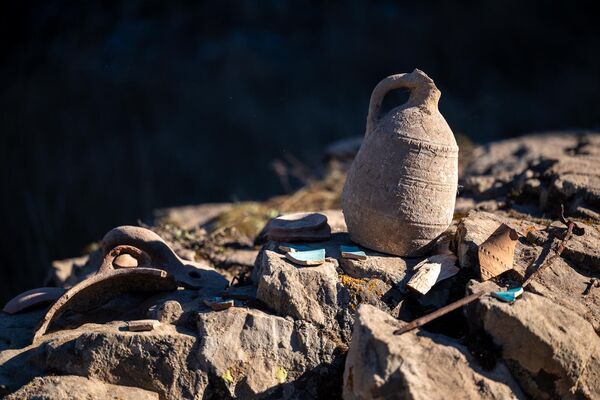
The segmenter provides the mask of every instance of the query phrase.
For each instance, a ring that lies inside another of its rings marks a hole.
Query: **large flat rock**
[[[369,305],[364,305],[359,308],[344,372],[344,399],[446,399],[451,398],[474,399],[510,399],[525,398],[504,364],[500,363],[491,371],[485,371],[477,365],[467,349],[448,337],[441,335],[413,331],[399,336],[392,334],[401,325],[397,320]]]
[[[600,398],[600,339],[589,322],[567,309],[541,296],[526,292],[522,297],[513,304],[502,303],[490,297],[482,297],[476,311],[484,329],[502,349],[502,355],[526,392],[534,398],[564,398],[595,399]]]
[[[267,396],[274,398],[316,398],[320,387],[327,384],[328,380],[334,379],[340,368],[339,363],[335,364],[336,344],[312,324],[301,321],[293,321],[256,310],[241,308],[232,308],[222,312],[198,314],[198,330],[200,339],[197,350],[200,359],[206,364],[206,371],[213,379],[220,380],[225,394],[241,398],[253,398]]]
[[[283,255],[267,249],[262,256],[262,263],[260,268],[257,294],[257,298],[281,315],[311,322],[323,326],[331,326],[335,323],[337,314],[349,301],[348,296],[344,294],[344,288],[340,283],[336,269],[337,261],[329,259],[322,264],[317,266],[297,266],[286,259]]]
[[[587,291],[591,278],[600,278],[599,260],[600,234],[596,226],[589,224],[581,224],[586,232],[580,236],[574,235],[567,243],[562,255],[532,281],[529,290],[541,295],[581,316],[592,324],[596,331],[600,333],[600,289],[594,287]],[[478,266],[478,247],[502,222],[523,232],[529,227],[535,228],[528,231],[527,237],[520,237],[515,250],[514,263],[515,270],[522,277],[529,266],[531,272],[553,254],[552,248],[557,245],[566,230],[564,225],[557,223],[546,226],[520,219],[512,218],[504,214],[498,214],[479,211],[472,211],[460,221],[457,233],[457,245],[460,266],[477,270]],[[554,238],[551,242],[548,237]]]
[[[558,216],[560,212],[560,206],[564,205],[568,216],[575,216],[600,223],[600,135],[596,132],[558,132],[539,135],[530,135],[492,143],[478,147],[473,151],[472,160],[466,168],[462,177],[463,193],[481,199],[496,199],[509,197],[520,203],[532,204],[537,210]]]
[[[77,400],[113,400],[117,399],[140,400],[159,400],[158,393],[153,392],[133,387],[109,384],[98,380],[79,376],[49,376],[45,377],[37,377],[17,391],[5,397],[6,400],[62,400],[66,399]]]

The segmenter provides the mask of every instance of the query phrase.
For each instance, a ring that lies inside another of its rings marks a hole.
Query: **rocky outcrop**
[[[267,250],[263,256],[264,264],[258,284],[257,298],[276,311],[278,314],[315,323],[322,326],[330,325],[335,320],[337,312],[349,301],[344,297],[343,288],[339,283],[336,267],[337,262],[333,260],[326,260],[322,265],[311,267],[297,267],[287,260],[280,254]]]
[[[180,333],[172,325],[162,325],[149,332],[127,332],[125,322],[116,322],[109,324],[86,324],[75,330],[61,331],[50,335],[38,345],[16,351],[3,353],[0,362],[2,369],[0,376],[0,383],[13,390],[26,383],[35,376],[42,376],[51,371],[55,374],[80,375],[114,384],[136,387],[159,393],[165,398],[201,398],[201,394],[207,383],[206,375],[198,366],[194,353],[196,338],[193,334]]]
[[[502,349],[502,355],[519,381],[522,387],[534,398],[576,398],[595,399],[600,397],[600,339],[590,324],[575,313],[541,296],[526,292],[520,300],[511,305],[499,302],[491,298],[483,298],[478,307],[478,316],[485,330]]]
[[[590,279],[598,275],[596,261],[600,244],[600,232],[592,225],[582,224],[584,231],[581,235],[575,235],[566,243],[562,257],[558,258],[530,284],[529,290],[545,297],[557,304],[568,309],[590,322],[596,331],[600,333],[600,291],[591,287]],[[566,227],[553,224],[546,226],[526,220],[509,217],[506,213],[498,212],[494,214],[480,211],[472,211],[460,222],[457,237],[457,246],[459,262],[463,268],[475,268],[478,264],[478,247],[501,223],[505,223],[524,233],[517,243],[514,260],[515,271],[522,276],[528,271],[537,268],[548,257],[552,247],[566,231]]]
[[[421,332],[411,332],[398,336],[392,333],[402,324],[387,314],[368,305],[362,305],[359,309],[347,358],[344,375],[344,399],[441,399],[454,398],[477,399],[510,399],[525,398],[504,364],[500,363],[491,371],[485,371],[477,365],[467,349],[445,336]]]
[[[464,194],[474,196],[479,199],[492,199],[497,200],[509,197],[524,205],[528,205],[546,212],[559,214],[561,204],[565,206],[567,215],[589,219],[600,223],[600,142],[598,133],[584,132],[558,132],[549,134],[524,136],[520,138],[501,141],[478,147],[473,152],[472,161],[465,170],[462,180]]]
[[[51,400],[61,400],[65,399],[78,400],[112,400],[117,399],[140,400],[159,400],[159,394],[153,392],[133,387],[123,386],[110,384],[94,379],[90,379],[79,376],[50,376],[46,377],[37,377],[17,391],[9,396],[5,397],[6,400],[34,400],[38,399]]]
[[[205,370],[213,379],[220,380],[222,389],[229,395],[239,398],[253,398],[267,396],[274,398],[315,398],[327,381],[339,379],[341,349],[338,344],[312,324],[304,321],[297,321],[267,314],[259,310],[232,308],[223,312],[198,314],[198,331],[200,339],[198,346],[198,354]]]
[[[466,166],[453,224],[438,240],[430,254],[457,255],[459,273],[434,285],[424,296],[405,288],[421,259],[406,259],[363,249],[367,259],[342,258],[339,246],[351,244],[341,210],[323,210],[332,232],[330,240],[308,244],[326,251],[324,264],[304,267],[288,260],[277,241],[251,242],[249,232],[260,232],[260,221],[274,216],[274,203],[252,203],[250,208],[260,216],[249,231],[239,237],[235,232],[244,227],[233,216],[246,215],[249,208],[238,205],[214,205],[168,210],[162,214],[161,225],[152,228],[172,250],[169,257],[184,265],[176,268],[184,285],[166,293],[103,291],[97,296],[82,296],[82,305],[57,315],[47,333],[32,345],[32,337],[46,310],[33,307],[10,315],[0,312],[0,395],[12,394],[12,398],[54,398],[86,396],[103,399],[113,393],[124,398],[196,399],[225,398],[311,399],[344,397],[350,399],[391,398],[435,399],[440,398],[598,398],[600,331],[600,229],[594,213],[600,210],[597,193],[597,159],[600,154],[599,136],[580,134],[524,137],[477,148],[470,164]],[[520,285],[525,277],[552,256],[567,230],[558,213],[563,202],[567,219],[578,215],[577,227],[560,256],[532,280],[524,295],[511,305],[484,294],[481,300],[403,335],[392,334],[403,323],[435,310],[474,291],[496,291]],[[469,279],[478,279],[481,246],[503,223],[518,232],[513,270],[482,283]],[[100,250],[85,257],[55,262],[46,286],[70,288],[93,275],[103,263]],[[152,318],[152,331],[131,332],[132,321]],[[138,269],[142,258],[112,262],[114,268]],[[226,302],[229,309],[207,306]],[[155,266],[170,271],[160,261]]]

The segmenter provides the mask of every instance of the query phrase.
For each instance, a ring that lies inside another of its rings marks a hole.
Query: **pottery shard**
[[[264,229],[266,238],[270,240],[281,241],[320,241],[329,239],[331,236],[331,229],[327,222],[327,217],[320,213],[303,213],[286,214],[271,220]]]
[[[326,259],[324,263],[318,266],[298,267],[287,260],[280,254],[269,250],[265,250],[260,264],[256,266],[259,280],[257,294],[257,298],[281,315],[312,322],[321,325],[327,325],[333,322],[342,302],[347,301],[340,292],[344,287],[340,285],[336,269],[336,262],[332,259]]]
[[[134,387],[116,385],[107,383],[97,380],[79,376],[48,376],[46,377],[37,377],[17,391],[5,397],[5,400],[34,400],[38,399],[51,400],[61,400],[65,399],[76,400],[112,400],[117,399],[140,400],[159,400],[158,393],[153,392]]]
[[[518,236],[516,231],[503,223],[479,246],[478,253],[480,274],[482,280],[487,280],[495,277],[513,268],[514,254]]]
[[[259,397],[280,398],[317,398],[316,393],[310,393],[314,388],[327,382],[335,372],[336,368],[331,366],[334,361],[335,344],[311,324],[300,321],[293,321],[281,317],[270,315],[258,310],[237,308],[231,308],[218,313],[199,313],[197,322],[200,341],[198,349],[200,359],[205,360],[207,364],[206,371],[210,374],[210,378],[220,382],[226,392],[220,397],[253,398]],[[296,380],[303,378],[307,384]]]
[[[529,221],[519,220],[486,212],[473,210],[469,212],[459,223],[456,235],[457,241],[457,253],[459,265],[464,268],[470,268],[477,271],[479,266],[479,248],[503,223],[516,230],[520,228],[523,231],[531,227],[533,229],[543,229],[543,226]],[[513,269],[522,276],[524,275],[530,262],[537,257],[538,249],[521,241],[516,241],[515,245]]]
[[[411,332],[398,336],[392,333],[401,325],[398,321],[381,311],[369,305],[362,305],[359,309],[345,366],[343,394],[345,399],[436,399],[459,398],[482,399],[514,399],[525,398],[504,364],[499,362],[492,371],[485,371],[476,364],[468,350],[457,342],[447,337],[422,331],[418,333]]]
[[[38,288],[27,291],[20,294],[8,302],[3,309],[3,311],[10,314],[14,314],[35,306],[47,303],[51,303],[64,294],[66,290],[62,288],[48,287],[41,288]]]
[[[129,321],[127,325],[130,332],[135,332],[151,331],[160,325],[160,321],[152,319],[144,319],[146,320],[141,320]]]
[[[455,266],[457,258],[454,254],[443,254],[431,256],[415,266],[415,273],[406,285],[409,288],[422,295],[426,294],[436,283],[449,278],[455,275],[459,272],[459,268]]]
[[[600,398],[600,339],[589,323],[571,311],[541,296],[525,292],[522,297],[512,305],[501,302],[492,298],[482,298],[476,309],[478,314],[475,318],[480,319],[484,329],[502,349],[502,355],[525,391],[534,398],[567,398],[596,399]]]

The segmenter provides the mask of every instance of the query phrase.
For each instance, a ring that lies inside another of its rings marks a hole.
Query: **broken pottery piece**
[[[504,223],[498,227],[494,233],[479,246],[478,252],[480,271],[482,281],[488,280],[497,276],[513,268],[513,261],[516,244],[518,239],[518,235],[516,231]]]
[[[46,303],[51,303],[64,294],[66,290],[62,288],[50,287],[42,287],[23,292],[12,299],[4,305],[3,311],[9,314],[14,314],[35,306]]]
[[[309,266],[314,265],[318,265],[322,264],[325,260],[325,249],[318,249],[316,250],[304,251],[290,252],[286,253],[286,258],[296,264],[301,265]]]
[[[458,258],[453,254],[443,254],[441,255],[434,255],[422,261],[415,266],[416,273],[410,279],[406,286],[410,289],[422,295],[427,294],[435,284],[441,281],[449,278],[455,275],[459,272],[459,268],[455,265]]]
[[[402,256],[420,256],[428,251],[432,241],[445,231],[452,222],[458,183],[458,147],[452,131],[438,109],[440,94],[432,79],[416,68],[412,73],[393,75],[382,80],[375,88],[371,96],[365,136],[360,149],[349,170],[342,195],[342,207],[351,239],[359,245],[381,252]],[[379,115],[384,98],[389,91],[403,88],[410,90],[410,96],[407,102],[384,115]]]
[[[214,311],[220,311],[228,309],[234,306],[234,300],[226,300],[221,297],[211,297],[213,298],[205,299],[203,300],[204,304],[208,306]]]
[[[270,232],[281,232],[285,233],[296,232],[303,232],[307,230],[316,230],[326,225],[327,223],[327,218],[325,215],[318,213],[308,213],[301,212],[282,215],[271,220],[268,227]]]
[[[36,329],[33,339],[34,344],[51,328],[51,323],[66,311],[71,310],[81,313],[92,309],[123,293],[135,291],[142,292],[168,291],[177,289],[177,285],[173,277],[165,271],[151,268],[118,269],[95,275],[81,282],[70,289],[59,298],[50,308]]]
[[[284,253],[289,252],[306,251],[313,250],[314,248],[310,246],[306,245],[298,244],[283,243],[278,246],[278,249]]]
[[[320,213],[294,213],[285,215],[272,219],[267,225],[264,230],[266,238],[270,240],[287,242],[304,241],[321,241],[328,240],[331,236],[331,229],[327,222],[327,217]]]
[[[522,293],[523,295],[524,290],[521,286],[516,288],[510,289],[506,291],[500,292],[492,292],[491,295],[495,298],[504,302],[511,303],[513,303]]]
[[[160,321],[152,319],[144,319],[146,320],[141,320],[129,321],[127,325],[129,331],[135,332],[146,331],[151,331],[160,325]]]
[[[368,258],[367,257],[364,251],[362,251],[359,247],[355,246],[340,245],[340,252],[342,257],[344,258],[360,260],[365,260]]]

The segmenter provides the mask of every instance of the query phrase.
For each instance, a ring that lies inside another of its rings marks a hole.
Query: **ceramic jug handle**
[[[392,75],[380,81],[374,89],[371,96],[370,100],[365,137],[367,136],[375,129],[382,103],[384,98],[389,91],[396,89],[406,88],[411,90],[415,87],[415,83],[413,79],[407,79],[407,73]]]

